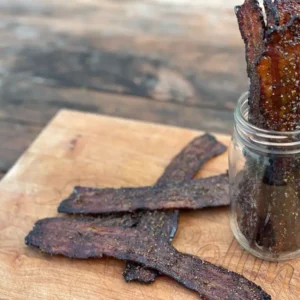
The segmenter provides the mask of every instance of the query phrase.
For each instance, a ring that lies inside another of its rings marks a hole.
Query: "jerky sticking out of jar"
[[[265,27],[263,15],[262,10],[259,6],[258,1],[254,0],[245,0],[244,4],[235,8],[237,18],[242,37],[245,43],[246,51],[247,70],[250,87],[249,88],[249,101],[250,109],[249,116],[251,123],[252,123],[258,126],[263,123],[263,120],[259,110],[260,94],[260,87],[259,76],[257,70],[256,64],[259,59],[263,53],[264,49],[264,45],[263,40],[264,39]]]
[[[266,32],[265,43],[265,51],[257,65],[261,88],[260,89],[261,96],[260,101],[260,110],[264,120],[264,129],[279,131],[291,131],[299,129],[300,123],[299,115],[300,115],[300,25],[300,18],[296,16],[290,20],[288,24],[282,27],[275,27]]]
[[[224,268],[202,260],[194,256],[179,252],[164,239],[150,235],[142,231],[137,230],[133,228],[127,229],[115,227],[104,227],[84,219],[64,218],[50,218],[38,221],[32,230],[25,239],[27,245],[33,246],[38,248],[42,251],[54,255],[63,255],[68,257],[81,259],[96,258],[100,258],[104,256],[113,257],[122,260],[128,260],[139,263],[168,276],[176,280],[188,288],[195,291],[200,295],[201,299],[216,300],[222,300],[226,299],[237,300],[243,299],[262,300],[268,300],[272,298],[258,286],[241,275],[229,271]]]
[[[264,2],[267,18],[267,24],[264,24],[262,11],[257,0],[246,0],[242,6],[236,8],[236,13],[242,37],[245,42],[246,48],[246,52],[247,70],[250,81],[249,96],[249,121],[258,127],[270,130],[281,131],[292,131],[298,128],[300,121],[299,93],[300,67],[299,69],[300,59],[298,54],[300,50],[300,23],[298,13],[300,13],[300,4],[295,1],[277,1],[265,0]]]
[[[258,77],[258,82],[250,79],[249,107],[248,122],[254,125],[250,145],[243,145],[244,167],[238,173],[235,179],[239,184],[234,192],[236,200],[236,219],[240,230],[247,241],[239,241],[253,250],[256,255],[273,260],[277,260],[282,257],[286,259],[300,248],[299,237],[299,220],[300,201],[298,193],[300,184],[300,176],[299,171],[300,163],[299,152],[296,147],[300,137],[293,132],[300,128],[300,101],[299,97],[300,63],[299,55],[300,45],[300,19],[298,15],[300,11],[300,2],[291,0],[279,1],[264,0],[264,5],[267,23],[258,28],[257,23],[258,16],[262,14],[258,7],[258,2],[254,0],[247,0],[238,11],[237,16],[242,36],[246,43],[246,53],[248,73],[250,68]],[[257,36],[261,37],[263,27],[263,39],[259,46],[261,53],[253,59],[253,53],[248,48],[256,43]]]

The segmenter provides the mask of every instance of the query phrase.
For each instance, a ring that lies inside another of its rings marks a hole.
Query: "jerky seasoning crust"
[[[156,275],[161,273],[170,276],[188,288],[197,291],[202,299],[210,300],[231,299],[272,299],[262,289],[242,276],[212,264],[190,255],[180,253],[169,244],[176,230],[178,213],[154,211],[146,214],[141,212],[130,213],[122,213],[100,216],[94,218],[90,216],[82,218],[58,218],[46,219],[38,221],[33,229],[25,239],[26,244],[38,248],[42,251],[51,254],[63,255],[75,258],[99,258],[107,256],[129,261],[125,274],[127,280],[132,279],[149,282],[153,281]],[[143,194],[150,197],[154,190],[158,193],[167,189],[167,193],[174,192],[174,186],[177,190],[175,194],[185,192],[178,189],[182,186],[186,189],[192,182],[188,181],[208,159],[220,153],[224,152],[226,148],[209,135],[204,135],[193,140],[170,164],[156,186],[137,189],[130,189],[123,193],[119,190],[105,189],[96,192],[111,191],[114,197],[121,197],[126,203],[132,195],[139,196],[134,199],[138,204]],[[202,207],[213,205],[219,206],[223,201],[228,202],[220,192],[228,193],[228,180],[227,175],[223,175],[197,180],[199,191],[203,197],[204,187],[216,185],[216,189],[220,189],[218,199],[212,199],[211,190],[202,199],[203,203],[190,201],[188,205],[198,205]],[[166,197],[161,197],[155,204],[163,207]],[[168,178],[174,178],[175,183],[168,183]],[[166,205],[171,205],[167,201]]]
[[[51,218],[38,221],[33,229],[26,238],[26,244],[37,247],[42,251],[50,254],[63,255],[68,257],[81,259],[94,258],[100,258],[104,256],[112,257],[123,260],[128,260],[145,265],[173,278],[188,288],[198,292],[202,299],[221,300],[227,299],[234,300],[248,299],[257,300],[267,300],[272,298],[261,289],[261,288],[237,273],[231,272],[223,268],[202,260],[194,256],[180,253],[166,241],[151,235],[145,234],[145,232],[134,229],[127,229],[115,227],[104,227],[95,223],[83,219],[61,218]]]
[[[261,85],[261,94],[260,109],[265,121],[263,128],[278,131],[291,131],[299,129],[300,99],[299,100],[300,88],[300,20],[298,16],[294,16],[285,26],[272,28],[266,33],[265,44],[265,51],[260,60],[257,66]]]
[[[263,19],[263,14],[256,0],[245,0],[244,4],[237,8],[237,17],[241,33],[246,45],[246,56],[248,72],[250,79],[249,108],[249,122],[262,129],[276,131],[294,131],[300,129],[300,55],[300,0],[263,0],[266,13],[266,25]],[[266,165],[261,163],[263,157],[257,160],[248,148],[243,150],[246,160],[244,170],[238,175],[241,179],[236,195],[238,212],[237,219],[241,231],[253,248],[259,247],[272,254],[274,259],[281,254],[296,251],[300,246],[299,231],[299,221],[300,203],[298,194],[300,178],[300,162],[299,155],[278,155],[273,152],[271,143],[268,149],[268,157],[264,157]],[[299,136],[285,134],[289,137],[282,144],[299,143]],[[252,76],[256,80],[251,80]]]
[[[200,209],[206,207],[211,207],[229,205],[229,189],[228,174],[220,175],[202,179],[198,179],[156,186],[135,188],[124,188],[116,189],[110,188],[100,189],[80,187],[76,187],[71,195],[59,205],[58,211],[62,213],[75,214],[97,214],[123,212],[142,210],[161,210],[184,209]]]
[[[210,159],[226,151],[226,147],[220,143],[210,134],[206,134],[202,136],[197,137],[193,140],[173,159],[155,185],[163,185],[169,182],[174,182],[174,183],[192,179],[201,167]],[[159,236],[167,241],[171,241],[176,233],[178,224],[178,217],[179,213],[177,210],[173,211],[166,211],[168,212],[158,211],[149,211],[142,213],[141,222],[136,226],[140,230],[147,230],[149,234]],[[124,277],[126,281],[139,281],[145,283],[152,283],[158,275],[157,271],[145,269],[140,265],[128,262],[124,272]]]
[[[244,5],[236,7],[236,13],[242,37],[246,46],[246,56],[248,76],[250,80],[249,97],[249,121],[257,127],[269,130],[280,131],[292,131],[300,128],[300,103],[299,99],[300,61],[299,53],[300,49],[300,22],[299,18],[300,8],[300,2],[295,0],[278,0],[273,3],[271,0],[264,0],[264,6],[266,11],[267,23],[264,23],[263,14],[257,0],[245,0]]]

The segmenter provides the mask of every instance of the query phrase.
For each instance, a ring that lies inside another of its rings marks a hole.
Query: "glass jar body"
[[[247,122],[247,99],[245,95],[239,101],[235,114],[235,126],[229,151],[229,165],[231,212],[231,228],[238,242],[247,250],[254,255],[260,258],[273,261],[280,261],[300,257],[300,151],[299,132],[286,134],[266,131],[256,128]]]

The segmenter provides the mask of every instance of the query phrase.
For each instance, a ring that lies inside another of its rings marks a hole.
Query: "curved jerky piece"
[[[174,157],[167,167],[162,175],[158,180],[156,184],[161,185],[171,182],[179,182],[192,179],[203,165],[210,159],[223,153],[226,151],[227,147],[221,143],[217,141],[213,135],[207,133],[203,135],[198,137],[197,137],[190,142],[178,155]]]
[[[299,128],[300,122],[299,116],[300,112],[300,101],[299,97],[300,87],[299,83],[300,77],[300,21],[299,17],[294,17],[288,25],[284,27],[277,27],[267,33],[266,40],[266,50],[258,63],[257,68],[261,84],[260,91],[261,96],[260,103],[260,110],[264,119],[264,129],[279,131],[291,131]]]
[[[103,227],[88,221],[78,219],[66,218],[52,218],[38,221],[33,229],[25,239],[26,244],[37,247],[42,251],[53,255],[62,255],[73,258],[85,259],[90,258],[100,258],[104,256],[112,257],[123,260],[129,260],[137,262],[171,277],[190,289],[198,292],[203,299],[219,300],[229,299],[234,300],[249,299],[256,300],[267,300],[272,298],[258,286],[244,277],[236,273],[228,271],[224,268],[217,266],[191,255],[180,253],[167,242],[152,235],[148,235],[135,229],[126,229],[118,227]]]
[[[213,207],[229,205],[229,182],[227,173],[222,175],[199,179],[185,181],[178,183],[170,183],[163,186],[157,185],[148,187],[132,188],[124,188],[116,189],[110,188],[100,189],[80,187],[76,187],[71,196],[62,202],[57,210],[62,213],[75,214],[100,214],[107,213],[130,212],[140,210],[161,210],[184,209],[201,209],[207,207]]]
[[[260,94],[260,85],[259,78],[256,67],[257,62],[261,56],[264,50],[264,45],[263,41],[264,39],[265,27],[262,10],[259,5],[258,1],[254,0],[245,0],[244,4],[235,8],[237,18],[241,34],[246,46],[246,53],[247,71],[250,85],[249,90],[249,104],[250,108],[249,115],[249,121],[253,124],[259,127],[263,127],[263,120],[260,114],[259,108]]]
[[[300,13],[300,4],[299,0],[276,0],[274,4],[276,6],[278,13],[278,25],[283,26],[288,24],[288,23],[292,18],[293,17]]]
[[[157,182],[157,185],[162,185],[171,181],[176,182],[192,179],[201,167],[210,159],[226,151],[226,147],[215,139],[215,137],[209,134],[202,135],[204,136],[197,137],[193,140],[173,159]],[[164,237],[166,240],[171,241],[175,235],[177,230],[179,212],[177,210],[168,212],[156,211],[152,212],[146,211],[137,227],[141,230],[145,231],[152,235],[158,235]],[[138,281],[144,283],[152,283],[158,275],[154,270],[144,270],[142,266],[128,261],[124,273],[124,277],[127,282],[132,281]]]

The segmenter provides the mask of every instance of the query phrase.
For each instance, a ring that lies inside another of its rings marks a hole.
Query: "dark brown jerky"
[[[300,124],[299,113],[300,115],[300,103],[299,99],[300,85],[300,58],[299,54],[300,48],[300,21],[299,17],[294,17],[287,26],[281,27],[277,27],[267,32],[265,41],[266,47],[265,51],[260,60],[257,67],[261,85],[260,90],[261,97],[260,102],[260,111],[264,119],[264,129],[279,131],[292,131],[299,128]]]
[[[171,183],[164,185],[157,185],[148,187],[130,188],[122,188],[118,189],[110,188],[100,189],[81,187],[75,187],[74,192],[65,200],[59,206],[58,211],[62,213],[75,214],[99,214],[125,212],[131,212],[139,210],[150,210],[199,209],[207,207],[213,207],[229,205],[229,186],[227,173],[222,175],[199,179],[185,181],[178,183]]]
[[[257,63],[264,51],[264,42],[263,44],[264,37],[265,27],[262,10],[259,6],[258,1],[254,0],[245,0],[244,4],[235,8],[236,13],[241,34],[246,46],[246,51],[247,71],[250,85],[249,90],[249,104],[250,108],[249,117],[249,121],[253,124],[257,126],[261,127],[263,120],[259,110],[260,92],[260,85],[259,78],[256,66]]]
[[[197,292],[203,299],[220,300],[229,299],[233,300],[250,299],[254,300],[271,299],[271,297],[258,286],[244,277],[238,274],[217,266],[191,255],[180,253],[166,241],[157,237],[143,233],[135,229],[126,229],[118,227],[104,227],[89,221],[79,219],[65,218],[53,218],[38,221],[33,229],[26,238],[26,244],[32,246],[37,247],[42,251],[54,255],[63,255],[68,257],[81,259],[94,258],[100,258],[104,256],[112,257],[123,260],[130,260],[156,270],[166,275],[171,277],[181,283],[186,287]]]
[[[300,10],[299,1],[289,0],[279,1],[264,0],[268,25],[264,33],[263,51],[260,58],[255,63],[260,84],[256,87],[260,97],[250,103],[249,119],[253,124],[263,129],[281,131],[291,131],[299,128],[299,61],[299,20],[297,15]],[[299,176],[298,172],[299,160],[287,157],[274,157],[271,153],[268,167],[261,167],[261,162],[257,161],[253,155],[248,155],[244,173],[247,179],[240,184],[239,205],[240,216],[238,220],[242,232],[252,244],[274,254],[274,258],[282,252],[287,251],[294,251],[293,247],[299,244],[294,230],[298,230],[296,225],[290,227],[286,224],[293,224],[293,210],[297,215],[299,208],[299,200],[294,191],[298,190]],[[257,39],[249,35],[252,45]],[[251,18],[246,21],[251,23]],[[262,29],[258,29],[259,35]],[[294,142],[291,137],[290,143]],[[258,177],[262,179],[259,183]],[[289,199],[285,199],[287,194]],[[285,231],[289,231],[288,236]]]
[[[260,110],[265,121],[264,128],[279,131],[291,131],[299,129],[300,121],[299,114],[300,110],[299,89],[300,69],[299,65],[300,35],[300,22],[298,14],[300,10],[300,1],[287,0],[283,1],[275,1],[275,5],[278,12],[278,26],[266,32],[265,39],[266,50],[257,66],[261,84],[261,95]],[[299,235],[299,223],[298,216],[300,209],[298,192],[299,188],[299,159],[295,157],[279,157],[270,158],[270,165],[266,168],[258,199],[257,210],[258,222],[253,231],[256,235],[254,243],[271,252],[276,256],[287,251],[296,251],[299,247],[300,242]],[[294,142],[291,137],[290,143]]]
[[[95,217],[89,216],[85,217],[86,220],[88,220],[92,221],[97,224],[102,226],[115,227],[129,228],[136,227],[137,225],[140,221],[142,214],[143,213],[137,212],[131,214],[125,213],[127,214],[121,213],[115,213],[107,215],[103,215]]]
[[[196,138],[192,141],[173,159],[157,182],[157,185],[162,185],[171,181],[174,182],[179,182],[192,179],[201,167],[204,164],[213,157],[222,153],[227,149],[224,145],[220,143],[210,134],[206,134]],[[177,230],[179,211],[169,211],[165,212],[157,211],[151,212],[149,211],[144,213],[140,223],[137,226],[139,230],[147,231],[150,235],[157,235],[163,237],[168,241],[172,240]],[[125,281],[139,281],[145,283],[149,283],[153,282],[158,274],[152,270],[146,270],[141,266],[131,262],[127,262],[124,274]]]
[[[264,0],[264,6],[266,14],[267,24],[268,28],[272,27],[276,25],[279,25],[279,16],[277,8],[273,0]]]
[[[300,179],[299,158],[291,159],[283,157],[282,159],[270,159],[270,165],[267,167],[261,165],[261,161],[252,159],[247,161],[247,166],[235,177],[235,183],[239,186],[233,198],[237,200],[236,206],[237,216],[237,222],[242,233],[248,241],[251,248],[265,251],[271,255],[273,259],[277,259],[280,255],[284,255],[288,252],[293,252],[300,248],[300,225],[299,221],[300,211],[300,205],[298,192],[300,185]]]
[[[300,13],[300,4],[299,0],[276,0],[274,4],[278,13],[278,25],[283,26],[288,24],[293,17]]]
[[[212,158],[225,152],[227,148],[221,143],[217,141],[215,137],[209,134],[205,134],[196,138],[189,143],[178,155],[174,157],[165,170],[161,177],[157,180],[157,185],[165,184],[171,182],[179,182],[192,179],[199,170],[206,162]]]

